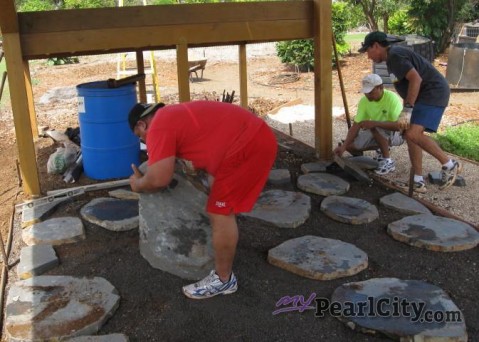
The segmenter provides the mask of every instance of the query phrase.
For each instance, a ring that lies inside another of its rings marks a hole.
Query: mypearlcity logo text
[[[319,297],[313,292],[307,297],[302,295],[286,296],[279,299],[276,303],[276,310],[271,314],[276,315],[288,312],[303,312],[306,310],[315,310],[315,316],[321,318],[328,314],[334,317],[380,317],[409,318],[412,323],[463,323],[462,313],[458,310],[436,310],[428,309],[425,302],[420,300],[410,300],[405,298],[393,297],[365,297],[363,301],[352,302],[348,301],[343,302],[333,301],[324,297]]]

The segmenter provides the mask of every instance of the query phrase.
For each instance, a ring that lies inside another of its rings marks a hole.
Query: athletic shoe
[[[391,172],[395,171],[395,161],[389,158],[388,159],[384,159],[379,162],[379,166],[374,171],[376,174],[383,175],[387,174]]]
[[[383,160],[384,158],[380,149],[376,149],[375,153],[376,152],[375,156],[373,156],[373,160],[375,160],[379,162]]]
[[[414,184],[413,188],[414,192],[421,193],[426,193],[427,191],[426,185],[424,181],[420,181],[418,182],[414,182]]]
[[[213,269],[208,276],[201,280],[196,283],[185,286],[182,288],[184,295],[190,298],[195,299],[204,299],[212,297],[218,295],[223,295],[230,294],[236,292],[238,288],[237,283],[237,279],[233,273],[232,273],[228,282],[223,283],[219,277]]]
[[[375,156],[373,156],[373,160],[375,160],[379,162],[384,159],[385,159],[381,151],[381,149],[376,149],[375,153],[376,152]],[[389,146],[389,152],[391,148]]]
[[[413,186],[413,190],[414,192],[423,194],[427,192],[427,190],[426,185],[424,181],[420,181],[418,182],[414,182]],[[397,185],[403,190],[407,192],[408,190],[409,192],[409,185],[406,183],[401,183]]]
[[[447,169],[447,167],[443,165],[441,172],[441,184],[439,187],[440,190],[443,190],[454,184],[455,181],[457,176],[462,170],[462,164],[456,160],[452,160],[453,164],[453,166],[451,169]]]

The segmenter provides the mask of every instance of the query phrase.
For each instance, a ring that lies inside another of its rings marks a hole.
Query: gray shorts
[[[354,148],[358,150],[370,150],[378,148],[378,145],[372,134],[371,130],[367,129],[368,130],[360,130],[357,135],[353,142]],[[393,131],[385,130],[381,128],[375,128],[379,133],[388,140],[390,146],[400,146],[405,141],[399,131]]]

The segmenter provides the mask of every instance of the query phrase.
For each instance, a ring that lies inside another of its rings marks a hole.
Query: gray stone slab
[[[304,236],[302,237],[289,240],[268,251],[268,259],[269,263],[301,276],[318,280],[329,280],[354,275],[368,267],[368,257],[362,250],[351,244],[337,240],[313,236]]]
[[[355,163],[359,168],[366,170],[372,170],[376,169],[379,165],[378,161],[371,158],[372,157],[364,156],[353,156],[346,159],[348,160]]]
[[[40,275],[49,270],[55,267],[60,263],[54,249],[51,245],[35,245],[21,248],[20,261],[17,267],[17,274],[20,279],[26,279],[30,278],[35,275]]]
[[[286,184],[291,183],[291,175],[289,170],[287,169],[273,169],[272,171],[271,169],[268,179],[268,183],[274,185],[282,185]]]
[[[53,203],[48,203],[43,205],[39,205],[32,208],[26,208],[22,210],[22,222],[21,224],[23,228],[27,227],[35,223],[41,222],[42,220],[46,219],[49,215],[55,211],[58,206],[63,202],[57,201]]]
[[[331,218],[337,221],[356,225],[369,223],[375,220],[379,217],[379,213],[376,207],[370,203],[362,199],[340,196],[328,196],[321,202],[320,209],[324,213]]]
[[[81,336],[68,339],[64,340],[66,341],[71,342],[128,342],[129,340],[128,336],[127,336],[123,334],[117,333],[115,334],[104,335],[86,336]]]
[[[327,167],[333,162],[330,161],[317,161],[319,162],[305,163],[301,165],[301,170],[304,174],[320,172],[325,172],[327,171]]]
[[[69,243],[73,243],[85,239],[85,234],[82,221],[76,217],[58,217],[34,224],[22,230],[22,239],[28,246],[41,244],[54,245],[59,245]]]
[[[242,215],[258,219],[266,222],[281,228],[295,228],[303,224],[309,217],[311,210],[311,201],[310,197],[300,192],[295,192],[279,190],[269,190],[262,193],[251,212],[242,214]]]
[[[423,248],[434,251],[449,252],[466,250],[476,247],[479,243],[479,233],[474,228],[467,224],[457,220],[426,214],[409,216],[397,221],[390,223],[387,228],[387,232],[395,239],[413,246]]]
[[[348,191],[350,186],[348,182],[337,176],[325,173],[309,173],[311,174],[301,175],[298,179],[297,184],[298,188],[306,192],[308,192],[323,196],[338,195],[344,194]]]
[[[139,215],[138,201],[136,200],[119,199],[111,198],[95,198],[83,207],[80,212],[82,217],[86,220],[103,228],[113,231],[125,231],[138,228],[139,224]]]
[[[396,192],[391,194],[383,196],[379,201],[380,205],[397,211],[408,215],[423,214],[431,214],[430,210],[422,204],[416,200],[399,192]]]
[[[6,303],[5,331],[10,341],[34,341],[59,340],[84,335],[92,335],[98,332],[102,326],[114,313],[118,307],[120,298],[116,289],[104,278],[77,278],[69,276],[39,276],[14,283],[9,291]]]
[[[205,277],[214,266],[213,253],[211,243],[211,229],[209,219],[205,211],[207,196],[196,188],[181,175],[175,174],[175,178],[178,182],[174,189],[167,189],[151,194],[140,194],[140,224],[139,228],[140,236],[139,244],[141,255],[149,262],[151,266],[173,274],[185,279],[195,280]]]
[[[429,172],[428,177],[429,183],[436,185],[440,185],[441,183],[441,175],[440,171]],[[455,182],[454,181],[453,186],[457,186],[462,187],[466,186],[466,182],[464,178],[460,175],[457,175]]]
[[[402,280],[394,278],[376,278],[358,282],[346,283],[336,289],[332,295],[331,302],[338,308],[334,316],[346,323],[348,327],[361,332],[374,334],[379,332],[395,340],[406,341],[418,341],[467,342],[466,326],[463,314],[446,293],[437,286],[417,280]],[[330,314],[326,310],[323,314]]]

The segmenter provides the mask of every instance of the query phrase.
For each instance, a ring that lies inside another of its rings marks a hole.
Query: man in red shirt
[[[129,113],[129,123],[132,131],[146,143],[149,157],[147,173],[143,174],[132,164],[133,174],[130,178],[130,185],[134,192],[153,192],[165,187],[169,184],[173,176],[176,158],[184,159],[195,169],[207,172],[210,190],[206,208],[212,227],[212,242],[215,255],[215,269],[204,279],[196,283],[183,287],[183,293],[189,298],[202,299],[221,294],[229,294],[237,291],[237,281],[232,269],[238,238],[238,229],[236,221],[236,214],[251,211],[264,186],[276,157],[277,145],[274,134],[264,121],[241,107],[227,103],[210,101],[193,101],[174,105],[154,104],[136,104]]]

